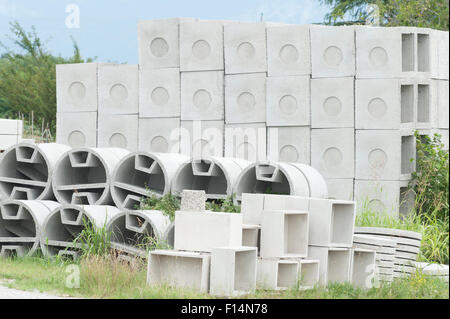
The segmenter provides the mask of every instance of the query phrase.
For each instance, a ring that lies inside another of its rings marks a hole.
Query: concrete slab
[[[180,149],[180,118],[153,118],[155,119],[139,118],[139,139],[138,149],[141,151],[164,153],[179,153]]]
[[[180,153],[197,158],[208,156],[223,156],[224,148],[224,125],[223,121],[181,121]]]
[[[264,209],[264,194],[256,194],[244,193],[242,195],[241,210],[241,214],[243,218],[243,223],[251,225],[261,225],[262,213]],[[282,209],[282,207],[279,207],[275,209]]]
[[[252,162],[265,161],[267,160],[267,131],[265,123],[254,123],[252,124],[226,124],[225,127],[225,152],[224,150],[225,157],[229,157],[247,160]]]
[[[388,236],[403,237],[416,240],[420,242],[422,238],[422,234],[413,231],[398,229],[391,228],[371,227],[356,227],[355,229],[355,233],[362,234],[372,234]],[[396,240],[396,237],[392,239]]]
[[[434,82],[436,82],[437,90],[438,98],[437,96],[438,108],[437,112],[438,124],[437,128],[445,129],[449,129],[449,84],[448,80],[438,80]]]
[[[182,192],[181,199],[181,203],[180,210],[183,211],[205,211],[206,203],[206,195],[205,191],[183,190]]]
[[[351,264],[352,254],[350,249],[342,248],[333,248],[314,246],[309,246],[308,251],[308,257],[318,259],[320,268],[319,283],[320,286],[325,286],[330,283],[337,282],[335,283],[351,282]]]
[[[382,247],[391,247],[395,249],[396,245],[397,247],[396,241],[389,239],[382,238],[378,236],[374,235],[367,235],[356,233],[359,229],[359,227],[355,227],[355,233],[353,237],[353,239],[354,243],[358,243],[372,245],[376,245]]]
[[[23,124],[22,120],[6,119],[0,119],[0,135],[18,135],[22,136]]]
[[[268,127],[268,155],[270,160],[278,162],[301,163],[310,165],[311,151],[311,132],[310,127],[297,127],[292,126],[288,127]]]
[[[400,183],[397,181],[379,181],[355,180],[355,198],[358,203],[358,211],[364,208],[381,214],[385,213],[394,216],[398,216],[399,214]]]
[[[437,264],[422,262],[415,262],[416,268],[417,268],[421,270],[423,274],[434,276],[448,276],[449,274],[449,266],[447,265],[441,264]]]
[[[77,113],[57,113],[57,121],[56,142],[58,143],[67,145],[73,147],[97,147],[97,112],[79,112]]]
[[[98,147],[114,147],[123,148],[132,151],[138,151],[138,128],[139,122],[137,114],[133,115],[126,114],[98,114],[98,141],[97,143]]]
[[[353,200],[354,198],[353,194],[354,188],[354,179],[350,178],[351,179],[326,179],[326,182],[328,190],[328,198],[332,199],[349,200]]]

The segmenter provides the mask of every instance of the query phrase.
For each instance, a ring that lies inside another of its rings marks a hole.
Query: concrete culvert
[[[290,163],[268,162],[262,163],[254,163],[241,172],[234,187],[235,202],[240,203],[243,193],[266,193],[303,196],[308,197],[315,195],[314,197],[325,198],[327,195],[326,185],[322,176],[311,167],[305,165],[301,165]]]
[[[173,179],[171,190],[172,194],[181,195],[183,190],[204,190],[206,194],[207,199],[225,199],[233,194],[233,186],[242,170],[249,166],[250,162],[240,159],[216,157],[205,157],[201,159],[192,159],[180,166]]]
[[[74,241],[86,227],[92,228],[97,230],[102,228],[106,228],[108,224],[116,215],[120,214],[120,210],[113,206],[99,205],[63,205],[52,211],[47,217],[43,225],[41,237],[41,249],[45,256],[67,255],[76,258],[78,254],[81,243],[74,245]]]
[[[184,155],[172,153],[162,154],[164,153],[158,153],[135,152],[129,154],[120,161],[115,170],[112,177],[111,192],[113,200],[116,206],[122,209],[126,209],[135,210],[139,205],[142,197],[153,195],[160,197],[165,195],[170,192],[172,179],[181,164],[187,161],[188,157]]]
[[[20,143],[8,148],[0,158],[0,193],[6,199],[29,200],[50,200],[54,199],[53,192],[51,184],[54,167],[62,155],[71,148],[65,145],[53,143],[34,144],[28,143]]]
[[[165,232],[170,224],[170,219],[160,211],[130,211],[126,212],[123,212],[115,216],[108,224],[107,229],[111,234],[111,245],[114,249],[133,255],[143,257],[147,257],[148,248],[152,247],[158,242],[163,240],[163,236]]]
[[[39,246],[43,224],[46,218],[52,211],[61,205],[59,203],[51,201],[8,200],[0,203],[0,256],[5,257],[13,255],[22,257],[34,254]]]
[[[130,153],[129,151],[119,148],[75,148],[64,154],[56,165],[52,180],[52,184],[55,196],[60,203],[65,204],[92,205],[109,205],[113,204],[110,190],[111,176],[120,160]]]

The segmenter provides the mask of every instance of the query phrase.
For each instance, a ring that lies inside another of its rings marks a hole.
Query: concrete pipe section
[[[57,200],[62,204],[95,205],[109,205],[113,204],[110,190],[111,176],[119,162],[130,152],[120,148],[75,148],[63,155],[56,165],[52,180],[53,191]]]
[[[243,193],[263,193],[290,195],[309,197],[326,198],[328,193],[326,183],[322,175],[313,168],[307,165],[294,163],[267,162],[265,163],[255,163],[244,169],[238,178],[234,188],[235,202],[240,203]]]
[[[74,258],[78,256],[79,250],[82,244],[79,242],[75,244],[74,241],[86,227],[97,229],[106,228],[109,222],[116,216],[120,214],[120,210],[113,206],[99,205],[63,205],[52,211],[47,217],[44,222],[41,235],[41,249],[45,256],[68,255]]]
[[[123,212],[115,216],[108,224],[107,229],[111,234],[111,246],[115,249],[130,254],[146,258],[148,249],[154,247],[155,243],[163,239],[165,232],[170,224],[170,219],[160,211],[130,211],[126,212]]]
[[[21,143],[13,146],[6,151],[0,159],[0,194],[3,194],[4,199],[31,200],[50,200],[54,199],[53,192],[51,184],[53,171],[56,164],[63,154],[71,148],[65,145],[53,143],[34,144],[28,143]]]
[[[200,159],[192,159],[180,166],[173,179],[171,190],[172,194],[180,195],[183,190],[204,190],[206,194],[207,199],[225,199],[233,194],[233,186],[239,175],[244,169],[250,165],[250,162],[241,159],[217,157],[207,157]]]
[[[172,222],[171,223],[168,227],[163,235],[163,241],[169,245],[170,247],[174,247],[174,238],[175,224],[176,223]]]
[[[128,209],[133,210],[139,207],[141,199],[152,194],[158,197],[163,196],[170,192],[171,182],[176,172],[181,165],[188,160],[188,156],[172,153],[156,153],[136,152],[129,154],[120,161],[115,170],[112,177],[111,192],[113,200],[116,206],[122,209]]]
[[[44,221],[53,210],[60,206],[58,202],[48,201],[8,200],[0,203],[0,256],[5,257],[15,255],[20,257],[32,255],[39,246]]]

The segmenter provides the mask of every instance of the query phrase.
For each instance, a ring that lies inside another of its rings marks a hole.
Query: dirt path
[[[60,296],[48,294],[46,293],[42,293],[36,290],[37,291],[24,291],[6,287],[1,285],[1,284],[5,282],[0,281],[0,299],[73,299],[70,297]]]

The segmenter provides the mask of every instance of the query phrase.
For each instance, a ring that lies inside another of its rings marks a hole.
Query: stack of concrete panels
[[[449,280],[449,265],[441,264],[432,264],[424,262],[416,262],[415,264],[416,268],[420,270],[423,274],[430,277],[431,278],[442,279],[448,282]]]

